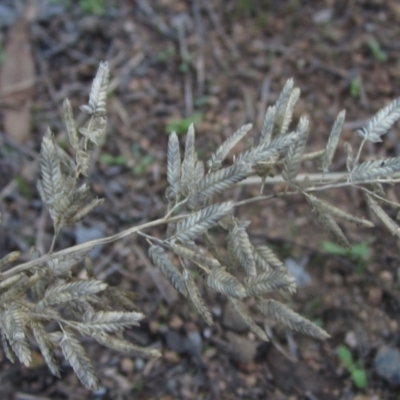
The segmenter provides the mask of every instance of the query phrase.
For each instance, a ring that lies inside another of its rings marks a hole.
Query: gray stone
[[[382,346],[378,351],[374,361],[374,367],[377,373],[391,383],[395,385],[400,385],[400,353],[399,349],[386,346]]]

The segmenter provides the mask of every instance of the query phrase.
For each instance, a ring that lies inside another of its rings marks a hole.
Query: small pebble
[[[396,385],[400,385],[400,353],[399,349],[386,346],[382,346],[378,351],[374,361],[374,367],[376,371],[380,376],[384,378],[392,384]]]
[[[121,361],[121,369],[124,373],[128,374],[132,372],[134,368],[134,363],[132,359],[128,357],[124,357]]]
[[[81,224],[79,224],[75,229],[75,234],[76,244],[80,244],[84,243],[88,241],[99,239],[104,237],[104,232],[96,227],[87,227]],[[99,256],[103,246],[99,245],[93,248],[90,253],[90,256],[93,260]]]
[[[356,348],[358,344],[357,337],[354,331],[350,331],[346,333],[345,339],[345,343],[351,348]]]
[[[382,289],[378,287],[371,287],[368,292],[368,299],[369,303],[376,306],[377,305],[381,302],[382,296]]]
[[[330,21],[333,15],[333,9],[331,8],[324,8],[314,13],[312,18],[314,23],[317,25],[324,24]]]
[[[175,330],[178,330],[182,328],[183,324],[183,323],[182,319],[178,316],[174,315],[169,322],[169,327]]]
[[[145,364],[145,361],[143,359],[139,358],[135,359],[135,367],[136,371],[140,371],[144,368]]]
[[[228,331],[227,334],[228,339],[231,345],[231,356],[233,360],[237,362],[242,364],[246,364],[252,362],[255,358],[257,351],[257,342],[254,342]]]
[[[390,290],[392,288],[393,282],[393,274],[389,271],[382,271],[380,274],[380,279],[386,288]]]

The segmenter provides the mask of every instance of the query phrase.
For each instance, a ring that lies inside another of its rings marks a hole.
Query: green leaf
[[[160,61],[166,61],[174,57],[175,53],[175,48],[171,46],[166,49],[167,50],[160,51],[157,55],[157,59]]]
[[[100,159],[101,162],[108,165],[112,165],[121,166],[126,164],[126,160],[125,157],[120,155],[116,156],[112,155],[113,154],[106,153],[101,156]]]
[[[345,365],[347,369],[351,370],[354,366],[354,364],[352,356],[350,349],[343,345],[340,345],[337,350],[338,357],[342,363],[343,364]]]
[[[366,260],[370,257],[371,253],[371,249],[368,242],[363,242],[362,243],[355,245],[351,246],[350,251],[349,251],[352,256],[365,260]]]
[[[358,76],[354,78],[353,78],[350,83],[350,89],[349,87],[350,94],[351,96],[356,98],[360,96],[361,86],[361,82],[359,77]]]
[[[15,178],[16,180],[17,186],[21,194],[26,198],[30,199],[32,196],[31,189],[29,184],[25,178],[20,175],[19,175]]]
[[[79,1],[79,5],[80,7],[82,12],[88,14],[95,14],[101,16],[102,16],[106,14],[106,5],[105,0],[81,0]]]
[[[154,160],[152,156],[150,155],[145,155],[136,163],[135,164],[133,168],[133,172],[135,175],[139,175],[146,171],[147,168],[152,164]]]
[[[166,133],[170,133],[175,132],[179,135],[185,134],[192,123],[196,123],[201,121],[203,117],[203,114],[199,112],[195,113],[190,117],[188,118],[178,119],[173,119],[168,122],[166,127],[165,129]]]
[[[367,386],[367,379],[366,372],[364,369],[360,368],[353,368],[351,371],[351,376],[353,381],[355,385],[358,389],[365,389]]]
[[[332,242],[328,241],[324,241],[322,244],[324,250],[329,253],[335,255],[348,255],[348,250]]]
[[[374,39],[373,39],[368,42],[368,46],[374,57],[377,61],[382,62],[382,63],[387,61],[388,57],[386,53],[382,50],[380,45],[378,41]]]

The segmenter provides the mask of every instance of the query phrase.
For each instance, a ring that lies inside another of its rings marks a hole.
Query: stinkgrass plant
[[[293,111],[301,91],[295,87],[292,78],[287,81],[275,105],[268,108],[258,140],[235,156],[230,163],[227,158],[231,151],[253,129],[251,124],[241,127],[222,143],[206,161],[200,160],[196,151],[194,126],[189,126],[184,147],[180,145],[177,133],[169,134],[167,157],[166,213],[163,217],[103,238],[55,251],[56,238],[63,227],[76,223],[102,204],[102,199],[87,200],[91,189],[84,181],[91,165],[94,149],[104,143],[107,123],[106,104],[109,71],[107,63],[102,62],[94,80],[88,103],[80,108],[88,114],[88,120],[80,129],[76,127],[70,102],[64,101],[64,114],[71,150],[71,155],[56,144],[50,129],[43,138],[40,155],[41,179],[37,182],[40,196],[53,221],[54,235],[48,254],[40,254],[32,248],[30,261],[18,264],[18,252],[11,253],[0,260],[0,333],[5,354],[13,363],[16,358],[28,366],[32,358],[31,347],[34,340],[51,372],[59,377],[60,371],[58,346],[84,385],[93,390],[98,389],[98,381],[91,363],[80,341],[79,336],[88,336],[106,347],[139,357],[159,357],[159,350],[137,346],[124,338],[122,331],[139,323],[144,317],[135,306],[132,293],[110,286],[94,277],[89,253],[96,245],[110,243],[133,234],[139,234],[147,239],[149,257],[182,296],[192,302],[207,324],[213,324],[212,314],[199,290],[201,280],[211,289],[225,295],[252,332],[261,340],[268,341],[266,331],[254,321],[247,309],[246,299],[254,298],[262,314],[288,328],[319,339],[326,339],[330,336],[321,328],[292,310],[285,303],[296,290],[295,280],[272,250],[266,239],[259,245],[254,244],[248,232],[248,222],[239,220],[234,211],[238,206],[296,194],[303,197],[316,221],[342,247],[348,248],[350,243],[337,220],[342,220],[372,229],[374,223],[364,218],[351,214],[320,198],[318,193],[327,189],[351,188],[360,190],[377,221],[386,226],[393,235],[400,236],[400,228],[383,208],[397,206],[385,198],[385,185],[400,181],[400,157],[361,161],[362,150],[367,141],[380,142],[382,137],[400,117],[400,99],[395,100],[380,111],[361,129],[356,132],[362,141],[356,150],[347,142],[344,147],[347,154],[347,171],[331,174],[330,169],[345,119],[345,112],[341,111],[335,120],[325,149],[307,153],[306,148],[310,122],[303,116],[291,131]],[[275,192],[233,202],[226,199],[228,190],[259,175],[260,191],[273,175],[281,177],[287,187]],[[303,162],[309,160],[320,163],[322,174],[299,174]],[[165,236],[161,239],[152,236],[149,228],[165,225]],[[79,263],[87,270],[87,280],[71,271]],[[216,245],[216,235],[221,239],[221,245]]]

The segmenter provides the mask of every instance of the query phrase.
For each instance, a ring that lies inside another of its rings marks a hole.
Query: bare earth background
[[[358,142],[353,132],[370,116],[400,94],[400,2],[393,0],[308,1],[302,0],[121,0],[117,1],[63,0],[28,2],[6,0],[0,1],[0,107],[2,114],[0,122],[0,258],[12,250],[20,250],[26,258],[32,245],[46,253],[52,238],[51,222],[36,193],[39,142],[49,125],[61,145],[68,142],[61,115],[63,98],[70,97],[79,122],[85,118],[77,106],[86,102],[93,76],[101,59],[110,63],[109,136],[89,179],[95,195],[106,198],[105,204],[79,225],[64,229],[58,240],[57,249],[109,234],[163,215],[164,201],[167,129],[186,130],[189,121],[194,119],[200,156],[206,157],[230,133],[246,122],[255,122],[254,132],[260,129],[264,111],[277,97],[286,80],[292,76],[303,93],[295,115],[306,114],[311,120],[311,136],[307,150],[323,149],[336,114],[344,108],[348,111],[342,141]],[[160,348],[165,357],[154,361],[135,360],[92,343],[85,343],[103,386],[95,395],[83,388],[67,363],[61,380],[52,377],[37,351],[31,369],[9,363],[0,353],[0,398],[5,400],[84,399],[310,399],[399,399],[400,377],[400,298],[399,243],[379,225],[372,230],[343,227],[354,244],[361,244],[362,257],[328,254],[321,243],[328,239],[309,219],[309,210],[299,196],[241,208],[238,213],[253,223],[249,231],[257,244],[268,240],[282,259],[291,258],[304,282],[293,299],[293,309],[322,325],[332,336],[325,344],[268,324],[273,343],[259,343],[235,316],[223,297],[204,291],[217,323],[209,329],[190,305],[182,301],[147,259],[147,244],[136,236],[99,249],[94,255],[96,277],[134,291],[147,318],[140,328],[129,331],[127,336],[135,342]],[[353,213],[370,217],[361,197],[354,190],[336,191],[324,194],[333,203]],[[368,386],[358,390],[336,353],[340,344],[351,349],[355,363],[367,372]],[[383,143],[367,148],[365,157],[400,156],[399,127],[387,135]],[[236,198],[258,194],[258,187],[246,187],[230,194]],[[340,147],[332,169],[345,170],[345,155]],[[389,199],[399,202],[399,192],[388,187]],[[254,310],[255,320],[264,322]],[[308,170],[318,172],[316,164]]]

